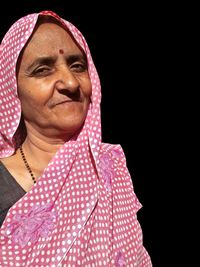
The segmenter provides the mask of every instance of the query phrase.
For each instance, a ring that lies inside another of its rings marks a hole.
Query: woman
[[[86,41],[80,32],[70,23],[62,19],[52,11],[44,11],[37,14],[31,14],[18,20],[10,29],[4,37],[1,45],[0,80],[0,109],[1,113],[0,138],[0,210],[1,214],[0,245],[0,266],[30,266],[39,267],[46,266],[152,266],[150,258],[142,243],[142,231],[137,219],[137,212],[141,205],[135,195],[122,148],[118,145],[102,144],[101,137],[100,104],[101,97],[100,84]]]

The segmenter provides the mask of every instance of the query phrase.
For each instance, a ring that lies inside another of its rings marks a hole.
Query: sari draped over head
[[[13,154],[23,134],[19,126],[21,117],[21,105],[17,94],[16,67],[18,57],[33,32],[39,16],[49,15],[54,17],[63,24],[86,54],[88,63],[88,70],[92,85],[92,95],[90,105],[84,125],[77,137],[65,143],[57,152],[33,188],[11,207],[0,230],[0,267],[55,267],[62,266],[99,267],[103,266],[110,267],[152,266],[150,258],[143,245],[141,228],[137,218],[137,211],[142,207],[135,194],[131,178],[127,168],[124,153],[120,145],[105,144],[101,140],[101,124],[100,113],[101,91],[100,81],[85,39],[78,29],[68,21],[62,19],[56,14],[50,11],[43,11],[39,13],[27,15],[14,23],[4,37],[0,47],[0,157],[7,157]]]

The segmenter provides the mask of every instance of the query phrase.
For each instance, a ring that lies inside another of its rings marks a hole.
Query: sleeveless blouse
[[[0,160],[0,228],[6,216],[9,209],[21,198],[26,194],[26,192],[17,182],[8,170]]]

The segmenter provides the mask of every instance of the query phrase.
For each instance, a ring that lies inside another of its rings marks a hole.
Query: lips
[[[61,101],[54,104],[54,106],[60,105],[60,104],[64,104],[64,103],[71,103],[71,102],[75,102],[74,100],[63,100],[63,101]],[[76,102],[77,102],[77,101]]]
[[[58,100],[50,102],[48,105],[50,108],[53,108],[60,105],[67,103],[69,103],[82,102],[81,99],[77,100],[67,99],[68,100],[64,99],[66,100]]]

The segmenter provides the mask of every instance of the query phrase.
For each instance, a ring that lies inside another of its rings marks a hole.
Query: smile
[[[65,101],[61,101],[55,104],[55,106],[58,105],[69,103],[75,102],[72,100],[63,100]]]
[[[65,100],[63,101],[58,102],[53,105],[54,107],[57,106],[64,105],[77,104],[83,102],[79,100]]]

